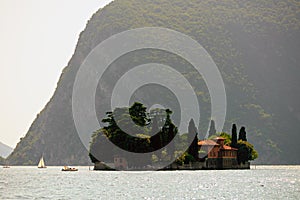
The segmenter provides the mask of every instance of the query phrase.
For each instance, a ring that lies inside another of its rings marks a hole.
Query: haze
[[[99,8],[104,6],[112,0],[91,0],[87,1],[81,0],[76,1],[68,0],[61,1],[57,0],[28,0],[24,1],[14,0],[1,0],[0,5],[0,24],[1,28],[0,37],[0,48],[1,58],[0,63],[1,71],[0,88],[1,92],[0,135],[0,141],[14,148],[20,137],[24,136],[38,113],[42,110],[53,94],[62,69],[66,66],[74,51],[80,32],[83,31],[88,20]]]

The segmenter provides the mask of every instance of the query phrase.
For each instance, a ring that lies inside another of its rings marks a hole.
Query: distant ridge
[[[14,149],[8,146],[9,145],[3,144],[1,141],[0,143],[0,156],[4,158],[6,158],[13,150]]]

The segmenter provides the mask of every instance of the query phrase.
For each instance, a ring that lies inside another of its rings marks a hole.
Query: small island
[[[215,127],[215,122],[211,119],[208,138],[198,138],[198,131],[193,119],[190,120],[187,133],[180,134],[177,127],[173,123],[171,119],[172,110],[166,109],[154,109],[147,112],[147,108],[143,104],[136,102],[129,108],[116,108],[114,111],[106,113],[106,118],[101,121],[106,124],[102,129],[93,132],[89,155],[91,160],[94,164],[94,170],[126,170],[130,171],[145,170],[210,170],[233,169],[250,169],[250,161],[255,159],[259,156],[252,144],[247,141],[246,131],[246,127],[241,127],[238,135],[236,123],[232,125],[231,135],[227,133],[217,133]],[[127,156],[131,154],[136,155],[140,155],[140,157]],[[117,151],[121,149],[124,151]]]

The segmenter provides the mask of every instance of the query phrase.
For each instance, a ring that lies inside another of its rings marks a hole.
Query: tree
[[[146,108],[142,103],[136,102],[129,108],[129,113],[133,121],[139,126],[145,126],[149,123],[150,119],[147,116]]]
[[[191,119],[189,123],[188,130],[188,141],[192,141],[192,142],[188,150],[188,154],[189,154],[194,157],[195,161],[196,160],[199,158],[198,147],[198,142],[197,129],[196,127],[193,119]]]
[[[176,135],[177,135],[178,131],[177,127],[173,124],[171,119],[170,116],[172,113],[173,112],[169,109],[166,109],[166,115],[167,113],[166,121],[163,127],[162,128],[161,134],[162,146],[161,148],[169,144],[167,151],[168,153],[171,157],[174,156],[175,146],[174,142],[170,144],[168,143],[172,142],[172,141]]]
[[[254,148],[253,145],[246,141],[239,140],[237,143],[238,153],[238,163],[244,163],[250,160],[254,160],[258,157],[258,153],[257,152]]]
[[[247,141],[246,132],[244,125],[243,128],[242,126],[239,133],[239,137],[238,140]]]
[[[89,156],[92,162],[95,163],[99,161],[107,162],[112,162],[113,157],[114,155],[113,150],[108,139],[107,132],[105,129],[101,129],[99,130],[94,132],[92,136],[92,139],[89,152]]]
[[[160,131],[159,129],[157,116],[154,116],[152,120],[151,135],[152,135],[151,140],[151,144],[153,147],[153,149],[160,149],[162,147],[162,143],[160,135],[158,134]]]
[[[232,137],[231,146],[232,147],[236,147],[237,143],[237,129],[236,124],[233,124],[232,127],[232,134],[231,139]]]
[[[225,139],[224,142],[225,145],[230,145],[232,141],[232,139],[230,135],[224,132],[222,132],[221,134],[220,132],[220,137],[221,137]]]
[[[209,134],[208,138],[214,135],[216,135],[216,131],[215,124],[214,120],[211,120],[209,132]]]
[[[173,143],[169,144],[175,137],[178,131],[177,127],[173,123],[170,116],[173,112],[170,110],[158,110],[152,115],[148,113],[146,108],[143,104],[135,102],[130,108],[116,108],[114,111],[106,113],[106,117],[101,121],[107,124],[101,129],[94,133],[90,147],[90,157],[92,162],[103,161],[109,161],[113,158],[114,152],[118,152],[117,147],[129,152],[138,153],[149,153],[161,149],[166,151],[170,157],[174,155],[175,147]],[[143,161],[138,161],[141,166],[143,166],[151,161],[151,156]],[[162,125],[162,117],[161,113],[166,113],[166,119]],[[152,118],[152,123],[150,127],[148,125]],[[168,149],[162,149],[162,148],[168,145]],[[127,158],[129,163],[131,158]],[[149,133],[153,134],[150,137]],[[137,161],[132,162],[137,164]]]

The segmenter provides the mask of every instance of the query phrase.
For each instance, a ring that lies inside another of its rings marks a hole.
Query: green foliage
[[[95,131],[92,137],[90,145],[89,156],[92,162],[94,163],[99,161],[98,159],[100,158],[106,161],[112,161],[113,155],[113,153],[107,152],[107,148],[108,150],[109,148],[107,145],[108,140],[107,136],[108,134],[106,130],[104,129],[100,129],[102,130]]]
[[[225,138],[224,143],[226,145],[230,145],[232,143],[232,139],[230,135],[224,132],[222,132],[222,134],[221,132],[219,136]]]
[[[237,144],[238,152],[238,162],[240,163],[244,163],[250,160],[256,160],[254,159],[258,158],[258,154],[256,150],[254,149],[253,145],[246,141],[239,140]]]
[[[184,159],[184,164],[189,164],[191,162],[195,162],[196,161],[194,157],[195,156],[189,155],[191,154],[186,153]]]
[[[174,154],[175,158],[177,158],[175,161],[177,164],[182,165],[184,164],[186,152],[179,151],[175,151]]]
[[[163,116],[161,115],[162,111],[158,110],[154,112],[147,113],[144,105],[136,102],[129,108],[117,108],[112,112],[107,112],[106,118],[101,121],[107,124],[102,129],[97,131],[93,134],[90,146],[90,151],[89,155],[92,162],[103,161],[111,161],[114,155],[116,146],[125,150],[126,151],[138,153],[146,153],[158,150],[165,146],[174,138],[177,133],[177,127],[172,122],[170,115],[173,113],[168,109],[165,110],[166,116],[165,122],[160,130],[158,125],[164,120],[160,119]],[[160,155],[153,155],[152,158],[145,158],[145,160],[160,160],[164,161],[172,159],[175,147],[169,144],[168,149],[163,149]],[[156,134],[150,137],[149,133],[153,133],[154,131]],[[111,141],[115,146],[109,147]],[[152,118],[153,124],[150,124]],[[132,123],[130,119],[134,122]]]
[[[163,149],[161,153],[161,161],[170,161],[171,159],[171,155],[169,155],[166,149]]]
[[[212,140],[221,135],[219,133],[215,133],[217,134],[212,135],[206,139]]]
[[[237,129],[236,124],[233,124],[232,127],[232,132],[231,139],[232,137],[231,147],[236,147],[237,143]]]
[[[246,131],[245,127],[241,127],[239,134],[238,140],[247,141],[246,132]]]
[[[199,156],[198,151],[198,138],[197,133],[198,135],[197,131],[198,132],[193,119],[191,119],[189,123],[188,129],[188,133],[189,141],[192,141],[190,146],[188,150],[188,155],[189,153],[192,157],[193,155],[194,160],[197,160]]]
[[[131,118],[136,125],[142,127],[147,125],[150,120],[147,115],[146,110],[147,109],[143,104],[136,102],[129,108],[129,113]]]
[[[223,137],[225,139],[224,144],[226,145],[230,145],[231,143],[231,136],[228,134],[224,132],[220,132],[222,133],[216,133],[216,134],[209,137],[208,139],[211,140],[215,139],[217,137]]]
[[[189,162],[194,162],[196,161],[194,157],[187,152],[184,153],[180,152],[175,152],[176,156],[177,154],[176,158],[178,155],[182,155],[181,156],[177,158],[175,162],[180,165],[187,164],[191,163]]]
[[[158,155],[157,157],[154,153],[152,156],[152,163],[157,163],[159,160]]]

